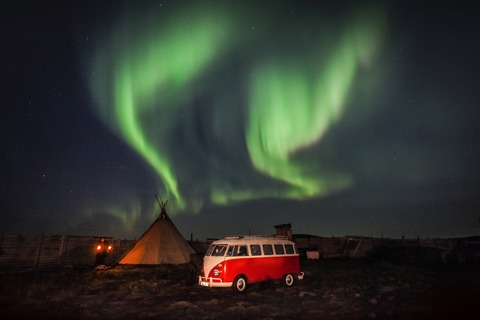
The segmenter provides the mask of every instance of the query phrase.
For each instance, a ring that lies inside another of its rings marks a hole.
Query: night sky
[[[123,238],[138,238],[160,213],[154,194],[168,201],[167,211],[186,238],[220,237],[230,234],[271,234],[275,224],[292,223],[294,232],[326,236],[361,235],[379,237],[454,237],[476,235],[480,232],[480,93],[480,23],[472,4],[420,4],[416,1],[196,1],[58,1],[23,4],[18,2],[1,9],[1,156],[0,232],[12,234],[41,234],[105,235]]]

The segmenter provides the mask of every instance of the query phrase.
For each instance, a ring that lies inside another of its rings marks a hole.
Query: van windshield
[[[219,244],[215,245],[211,245],[207,251],[206,254],[206,256],[224,256],[227,246],[226,244]]]

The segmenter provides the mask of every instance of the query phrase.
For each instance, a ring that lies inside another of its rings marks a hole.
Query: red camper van
[[[304,275],[300,270],[299,255],[293,242],[288,240],[286,236],[228,236],[223,239],[212,242],[204,257],[203,268],[199,280],[199,285],[210,287],[232,287],[235,292],[242,292],[246,290],[248,284],[265,281],[276,280],[281,280],[284,285],[290,287],[298,280],[302,280]]]

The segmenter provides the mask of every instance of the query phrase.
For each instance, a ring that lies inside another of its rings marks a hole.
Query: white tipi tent
[[[139,239],[131,250],[126,253],[117,264],[124,265],[147,265],[170,264],[182,264],[189,263],[191,259],[190,255],[195,253],[195,252],[178,230],[167,214],[166,207],[167,202],[159,201],[161,209],[160,215]]]

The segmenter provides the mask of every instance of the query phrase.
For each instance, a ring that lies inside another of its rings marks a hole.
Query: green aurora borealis
[[[168,211],[186,239],[192,233],[199,239],[238,234],[271,234],[275,224],[292,223],[294,233],[324,236],[361,235],[365,236],[452,238],[478,234],[480,200],[479,57],[479,25],[474,2],[457,6],[411,1],[352,1],[269,0],[255,1],[207,0],[107,1],[13,2],[3,10],[4,31],[2,54],[2,151],[1,232],[5,234],[56,234],[108,236],[130,239],[140,236],[159,214],[155,194],[168,201]]]
[[[369,77],[369,70],[375,67],[374,58],[381,49],[386,30],[386,19],[383,9],[342,10],[333,16],[319,14],[308,18],[298,16],[286,6],[214,5],[197,5],[181,7],[168,14],[142,7],[121,14],[98,40],[89,71],[90,87],[96,102],[98,114],[105,124],[141,156],[158,173],[159,193],[167,196],[172,211],[184,209],[198,211],[205,202],[220,204],[265,197],[300,199],[320,196],[348,187],[353,181],[348,172],[333,172],[325,168],[316,150],[322,147],[322,138],[349,111],[346,104],[353,99],[351,88],[353,83]]]

